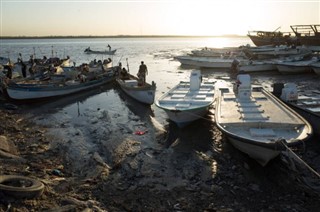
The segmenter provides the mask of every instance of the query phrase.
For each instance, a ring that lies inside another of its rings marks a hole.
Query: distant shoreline
[[[116,36],[0,36],[0,39],[66,39],[73,38],[71,39],[77,38],[81,39],[86,38],[204,38],[223,37],[248,37],[244,35],[229,35],[209,36],[195,36],[175,35],[143,35],[145,36],[137,35],[118,35]]]

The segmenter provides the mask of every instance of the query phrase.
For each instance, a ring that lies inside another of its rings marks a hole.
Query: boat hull
[[[107,51],[98,51],[90,50],[86,50],[85,53],[90,54],[97,54],[110,55],[114,55],[116,51],[116,48],[115,50]]]
[[[164,110],[168,116],[170,120],[176,123],[179,127],[183,127],[198,119],[202,118],[208,111],[210,107],[214,102],[215,98],[215,81],[210,81],[202,82],[201,72],[198,70],[193,70],[191,73],[189,82],[184,82],[182,81],[175,86],[155,101],[156,106]]]
[[[179,128],[184,127],[188,125],[194,121],[205,116],[208,112],[209,110],[209,106],[205,107],[187,110],[170,110],[164,109],[170,120],[176,123]]]
[[[280,153],[280,151],[278,150],[265,148],[258,145],[251,144],[249,143],[243,142],[243,140],[232,137],[229,136],[228,138],[231,144],[236,148],[242,152],[247,154],[248,155],[252,158],[256,160],[257,162],[263,166],[264,166],[271,160],[277,157]]]
[[[144,104],[146,104],[150,105],[154,103],[155,96],[156,86],[153,82],[152,85],[147,83],[146,84],[145,86],[131,86],[126,84],[124,80],[118,79],[117,80],[117,81],[120,87],[127,95],[140,102]]]
[[[311,125],[313,129],[314,133],[315,134],[320,135],[320,115],[307,110],[301,107],[300,107],[293,103],[284,101],[286,102],[285,103],[295,110],[298,113],[306,119]]]
[[[227,59],[213,58],[197,57],[179,56],[174,58],[179,61],[182,65],[186,65],[198,67],[203,68],[231,68],[232,62],[235,60],[231,59]]]
[[[276,70],[278,68],[273,64],[252,64],[248,65],[240,65],[239,68],[239,72],[249,73],[254,72],[260,72]]]
[[[31,85],[8,85],[6,89],[6,94],[7,92],[8,97],[14,100],[25,100],[38,99],[54,97],[68,95],[79,92],[85,90],[94,88],[115,80],[113,76],[105,76],[103,78],[82,83],[78,83],[66,85],[62,84],[51,84],[39,86]]]
[[[310,73],[311,71],[311,70],[310,66],[297,66],[281,65],[277,65],[277,68],[280,73],[285,74],[293,74],[306,73]]]
[[[251,40],[256,46],[260,46],[275,45],[286,45],[288,43],[288,39],[284,37],[277,37],[276,39],[273,37],[267,38],[269,37],[261,37],[253,35],[248,35],[248,36]]]
[[[309,139],[312,135],[313,131],[311,125],[300,115],[284,103],[269,92],[261,87],[252,89],[246,80],[250,78],[239,78],[241,83],[235,91],[229,86],[225,87],[221,86],[217,95],[215,111],[215,118],[217,126],[229,139],[234,146],[241,151],[247,154],[263,166],[278,155],[282,151],[286,149],[283,142],[289,147],[296,146]],[[245,77],[249,75],[242,75]]]

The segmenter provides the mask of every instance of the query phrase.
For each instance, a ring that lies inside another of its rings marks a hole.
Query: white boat
[[[71,94],[85,90],[94,88],[102,85],[112,81],[115,79],[114,74],[114,67],[98,74],[95,74],[94,78],[88,79],[90,78],[84,76],[79,79],[75,80],[59,81],[60,82],[48,81],[31,80],[19,81],[15,82],[11,81],[5,84],[5,90],[9,98],[15,100],[23,100],[40,99],[45,98],[62,96]]]
[[[229,59],[222,58],[206,57],[202,57],[184,56],[178,56],[174,58],[179,61],[182,65],[188,65],[203,68],[231,68],[232,63],[234,60],[234,58],[227,58]],[[243,61],[247,59],[242,59],[239,61]]]
[[[84,50],[85,53],[90,54],[99,54],[110,55],[114,55],[117,50],[118,49],[110,50],[105,50],[101,51],[97,50],[91,50],[89,46],[88,48]]]
[[[227,58],[234,58],[240,56],[240,57],[244,57],[245,56],[243,52],[241,47],[233,47],[215,48],[208,48],[206,47],[199,50],[198,49],[194,50],[192,50],[190,56],[199,57],[211,57],[222,58],[220,57]]]
[[[316,62],[312,64],[311,65],[312,69],[316,74],[320,76],[320,62]]]
[[[214,101],[214,96],[215,82],[212,81],[202,82],[201,72],[198,70],[193,70],[191,73],[189,82],[181,82],[166,93],[158,99],[156,100],[155,104],[166,112],[170,120],[176,123],[179,127],[183,127],[196,120],[204,116],[208,111],[210,107]]]
[[[320,134],[320,91],[318,90],[314,90],[298,89],[297,85],[293,83],[285,83],[287,84],[282,85],[283,89],[282,87],[280,98],[287,104],[291,107],[306,119],[312,126],[314,133],[318,135]]]
[[[139,79],[131,74],[127,73],[126,75],[122,75],[120,74],[118,78],[116,80],[122,90],[127,94],[138,101],[145,104],[149,104],[150,105],[154,103],[156,87],[156,85],[153,80],[151,84],[147,83],[143,84],[139,84]]]
[[[255,60],[251,61],[241,62],[238,66],[238,72],[250,73],[251,72],[261,72],[268,71],[277,70],[277,69],[276,65],[268,61],[256,61]]]
[[[310,138],[312,134],[312,127],[306,120],[285,104],[266,90],[260,87],[251,88],[250,75],[244,74],[237,77],[237,83],[234,87],[223,85],[217,85],[217,96],[215,112],[215,118],[218,128],[227,136],[229,140],[236,148],[250,156],[263,166],[264,166],[272,159],[278,156],[281,150],[285,149],[282,143],[285,141],[286,145],[290,147],[298,144]]]
[[[313,59],[310,60],[292,61],[284,61],[276,63],[277,68],[280,73],[285,74],[292,74],[307,73],[312,73],[311,64],[317,62]]]
[[[309,56],[313,53],[312,52],[309,48],[301,46],[296,47],[284,46],[277,46],[272,48],[268,47],[264,48],[258,47],[260,48],[250,48],[247,50],[247,54],[251,55],[251,57],[259,59],[267,59],[285,57],[290,57],[302,55],[305,56]]]

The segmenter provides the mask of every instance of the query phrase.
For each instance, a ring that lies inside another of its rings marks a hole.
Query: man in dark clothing
[[[12,65],[10,64],[8,65],[4,65],[4,70],[7,70],[6,76],[7,78],[12,79]]]
[[[146,82],[146,76],[148,73],[147,66],[143,63],[145,62],[141,61],[141,66],[140,64],[139,70],[137,76],[138,76],[140,80],[142,85],[144,85]]]

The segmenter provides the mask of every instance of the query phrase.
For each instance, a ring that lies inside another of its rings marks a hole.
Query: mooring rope
[[[311,167],[297,155],[287,146],[283,140],[279,141],[281,142],[288,152],[292,154],[300,163],[304,165],[313,173],[320,179],[320,174],[315,170]]]

